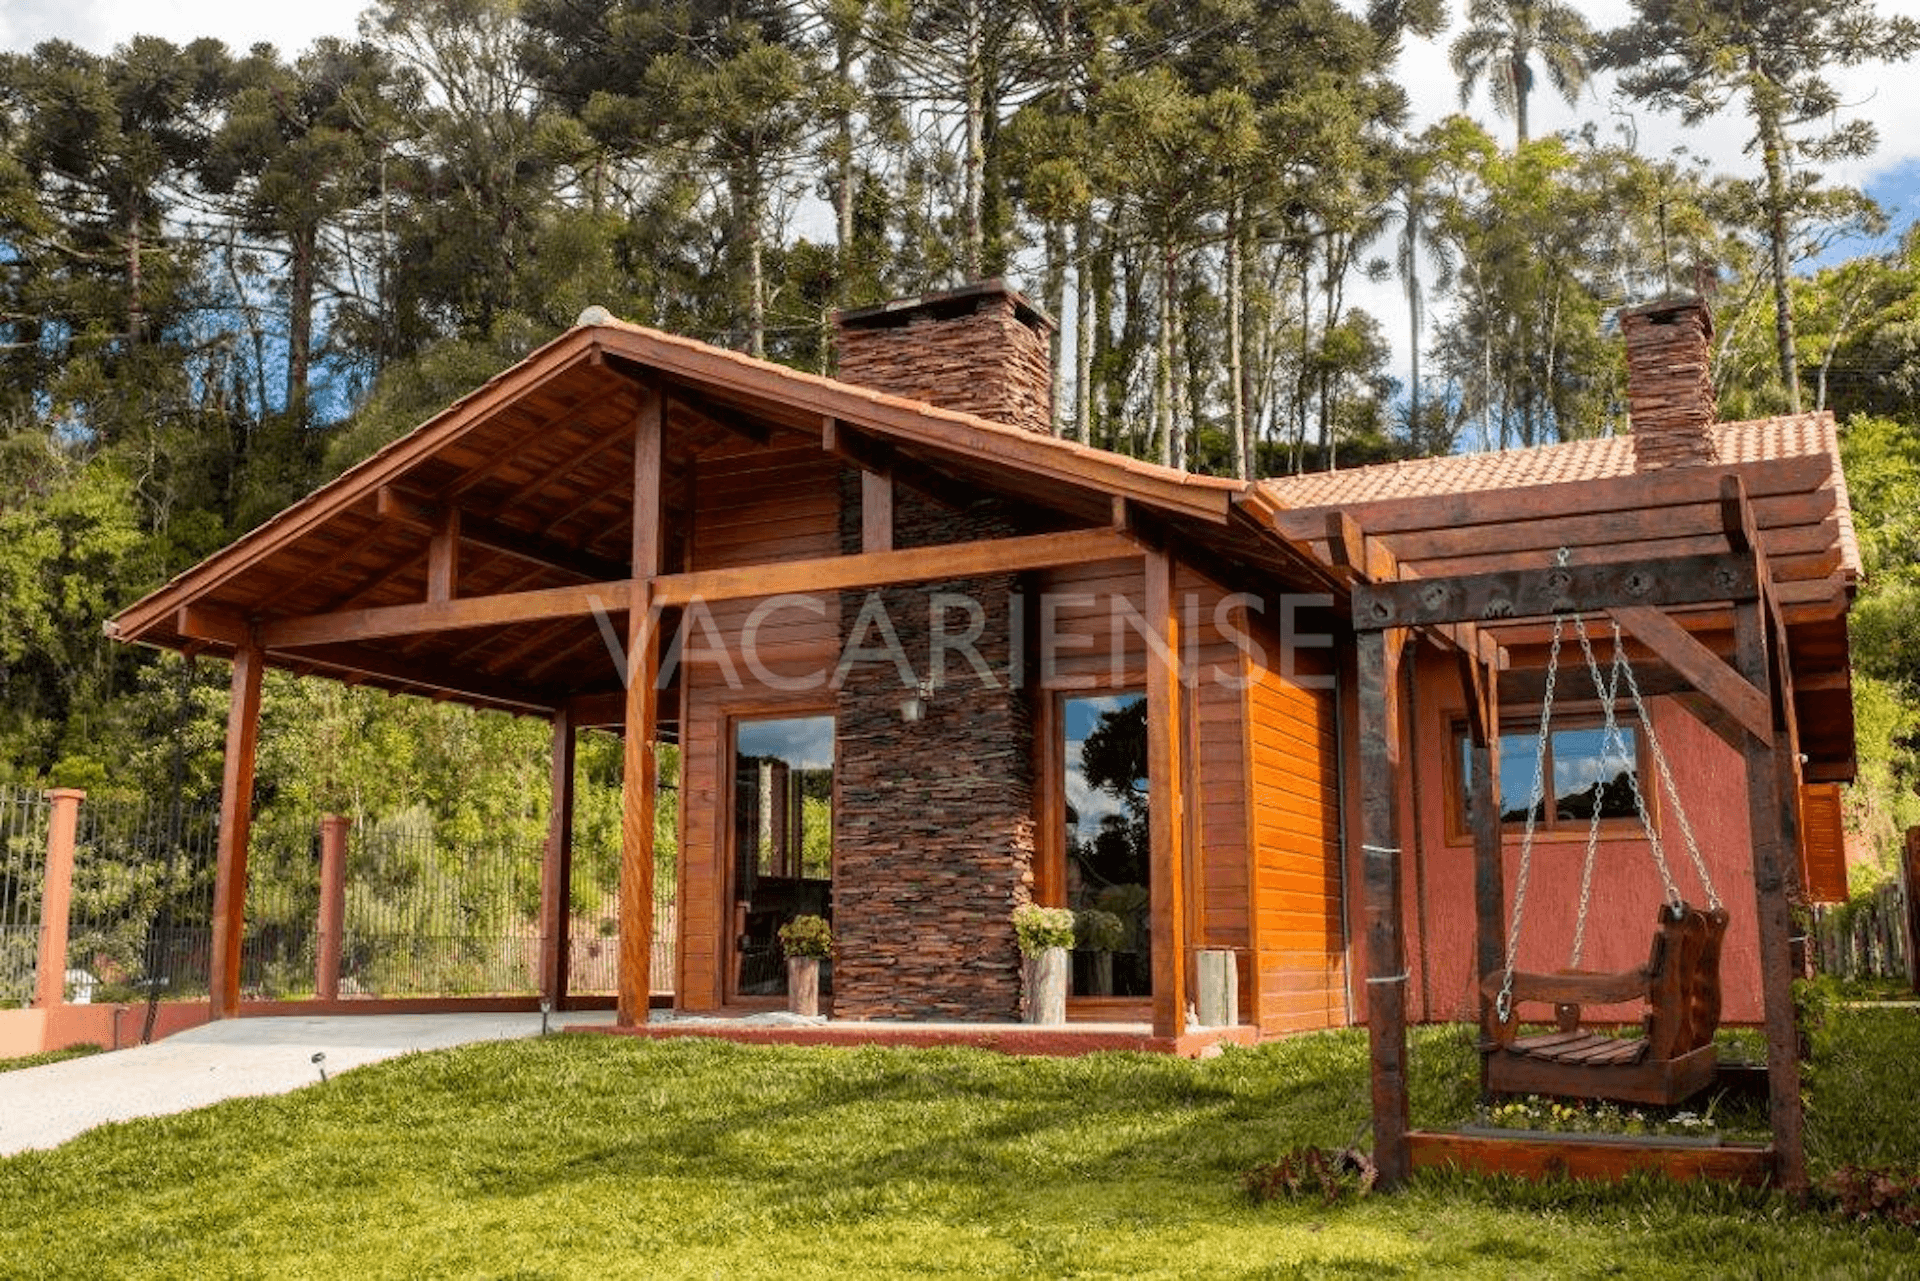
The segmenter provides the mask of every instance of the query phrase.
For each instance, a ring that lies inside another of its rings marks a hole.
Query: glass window
[[[1083,919],[1083,936],[1073,958],[1073,992],[1081,996],[1150,996],[1151,966],[1146,698],[1139,693],[1063,700],[1066,878],[1067,905],[1077,912],[1105,914]]]
[[[778,995],[786,992],[785,958],[778,945],[777,929],[798,915],[811,914],[832,919],[832,799],[835,720],[828,716],[737,722],[735,733],[733,772],[736,912],[739,919],[739,976],[735,988],[740,995]],[[829,967],[822,965],[822,992],[831,991]]]
[[[1585,830],[1597,805],[1602,822],[1626,821],[1638,826],[1630,779],[1641,769],[1638,726],[1621,725],[1617,742],[1609,744],[1604,729],[1596,723],[1550,729],[1543,761],[1539,761],[1537,728],[1511,728],[1501,736],[1500,782],[1503,825],[1523,828],[1530,799],[1541,768],[1550,782],[1544,788],[1536,830]],[[1456,730],[1460,831],[1471,832],[1471,742],[1462,727]]]

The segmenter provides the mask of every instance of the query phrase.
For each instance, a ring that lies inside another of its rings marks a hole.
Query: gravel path
[[[539,1014],[444,1014],[230,1019],[185,1031],[153,1044],[0,1074],[0,1155],[56,1146],[95,1126],[109,1122],[184,1111],[234,1097],[283,1093],[318,1082],[314,1053],[323,1053],[329,1074],[415,1051],[539,1034]],[[612,1022],[612,1012],[570,1012],[554,1019],[554,1026]]]

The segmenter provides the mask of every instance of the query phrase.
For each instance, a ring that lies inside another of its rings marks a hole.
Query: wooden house
[[[1728,934],[1728,1017],[1759,1019],[1762,938],[1739,734],[1781,724],[1798,786],[1831,787],[1852,775],[1845,618],[1858,566],[1831,417],[1713,423],[1710,390],[1673,369],[1705,361],[1705,312],[1686,302],[1645,309],[1628,326],[1638,336],[1634,436],[1249,484],[1194,476],[1058,439],[1051,434],[1050,320],[997,282],[842,314],[837,378],[824,378],[619,321],[594,309],[574,329],[115,618],[122,639],[233,660],[216,932],[214,1012],[235,1013],[259,682],[268,666],[552,721],[556,817],[546,853],[546,988],[565,1002],[570,762],[581,726],[612,726],[634,747],[677,741],[682,751],[676,937],[671,974],[650,967],[655,752],[627,751],[619,1020],[645,1022],[650,993],[669,992],[676,1010],[711,1014],[778,1002],[782,982],[773,931],[806,910],[830,914],[838,949],[830,983],[837,1020],[1014,1021],[1021,1013],[1011,910],[1028,900],[1106,912],[1098,945],[1075,957],[1070,1018],[1147,1023],[1169,1048],[1190,1034],[1202,952],[1236,959],[1238,1020],[1251,1036],[1346,1025],[1366,1019],[1371,991],[1361,943],[1370,929],[1402,929],[1364,907],[1365,757],[1379,734],[1362,715],[1360,589],[1548,567],[1599,571],[1738,550],[1760,557],[1777,627],[1773,700],[1728,689],[1729,610],[1685,605],[1636,619],[1625,640],[1734,923]],[[1390,872],[1404,927],[1407,1010],[1434,1019],[1472,1011],[1478,966],[1473,848],[1464,815],[1469,697],[1483,675],[1536,718],[1549,632],[1537,621],[1411,626],[1392,788],[1402,837]],[[1527,963],[1542,963],[1575,917],[1578,847],[1566,800],[1599,793],[1589,687],[1563,689],[1555,792],[1539,842]],[[1610,812],[1601,823],[1596,964],[1643,958],[1659,885],[1643,866],[1645,838]],[[1834,873],[1822,828],[1796,842],[1802,891],[1823,893]],[[1516,759],[1530,726],[1504,725]]]

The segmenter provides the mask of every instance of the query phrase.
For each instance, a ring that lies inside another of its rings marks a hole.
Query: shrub
[[[788,958],[829,958],[833,949],[830,924],[821,916],[808,914],[798,916],[778,928],[777,935],[784,953]]]
[[[1117,914],[1099,909],[1087,909],[1074,913],[1074,945],[1080,949],[1094,951],[1113,951],[1119,949],[1126,936],[1126,924]]]
[[[1847,1218],[1859,1222],[1883,1220],[1907,1227],[1920,1227],[1920,1172],[1896,1167],[1871,1168],[1848,1165],[1840,1168],[1825,1181],[1825,1189],[1836,1198],[1840,1210]]]
[[[1063,908],[1047,908],[1032,904],[1025,904],[1013,910],[1012,919],[1019,947],[1023,955],[1030,958],[1037,957],[1051,947],[1071,948],[1074,944],[1075,916],[1071,910]]]

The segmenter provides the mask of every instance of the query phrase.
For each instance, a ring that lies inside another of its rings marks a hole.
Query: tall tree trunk
[[[1054,329],[1050,336],[1050,381],[1049,428],[1055,436],[1061,435],[1066,413],[1064,402],[1065,373],[1063,369],[1067,240],[1064,226],[1056,221],[1048,220],[1044,232],[1046,259],[1044,290],[1047,308],[1054,321]]]
[[[1239,480],[1252,477],[1252,453],[1247,420],[1247,389],[1245,385],[1244,266],[1242,236],[1241,196],[1237,193],[1230,198],[1227,210],[1225,276],[1228,361],[1229,405],[1234,474]]]
[[[984,37],[981,0],[968,0],[965,9],[965,143],[963,186],[963,236],[961,266],[966,279],[972,280],[980,275],[984,258],[984,234],[983,203],[985,154],[984,137],[985,96]]]
[[[1172,337],[1173,309],[1171,296],[1173,285],[1173,256],[1170,244],[1163,241],[1161,245],[1161,261],[1153,406],[1153,419],[1157,438],[1159,463],[1169,467],[1174,466],[1174,422],[1172,372]]]
[[[834,203],[836,222],[836,243],[842,276],[842,290],[854,233],[854,174],[853,103],[855,99],[853,79],[854,38],[851,32],[842,31],[836,40],[836,74],[843,97],[837,110]]]
[[[1094,236],[1092,211],[1090,207],[1082,213],[1076,228],[1076,332],[1073,437],[1084,443],[1092,443],[1092,381],[1095,313]]]
[[[309,383],[318,231],[317,227],[310,226],[301,229],[291,237],[288,314],[289,330],[287,368],[287,412],[296,425],[304,421]]]
[[[127,223],[127,334],[129,348],[136,348],[144,344],[145,323],[142,256],[141,203],[136,197],[129,209]]]
[[[1801,413],[1796,344],[1791,307],[1786,210],[1787,199],[1781,130],[1777,108],[1767,99],[1771,84],[1754,90],[1766,179],[1771,281],[1774,295],[1775,335],[1780,376],[1787,395],[1790,413]]]
[[[1510,79],[1515,107],[1517,150],[1525,147],[1529,139],[1528,102],[1528,71],[1525,51],[1516,50],[1510,60]]]

